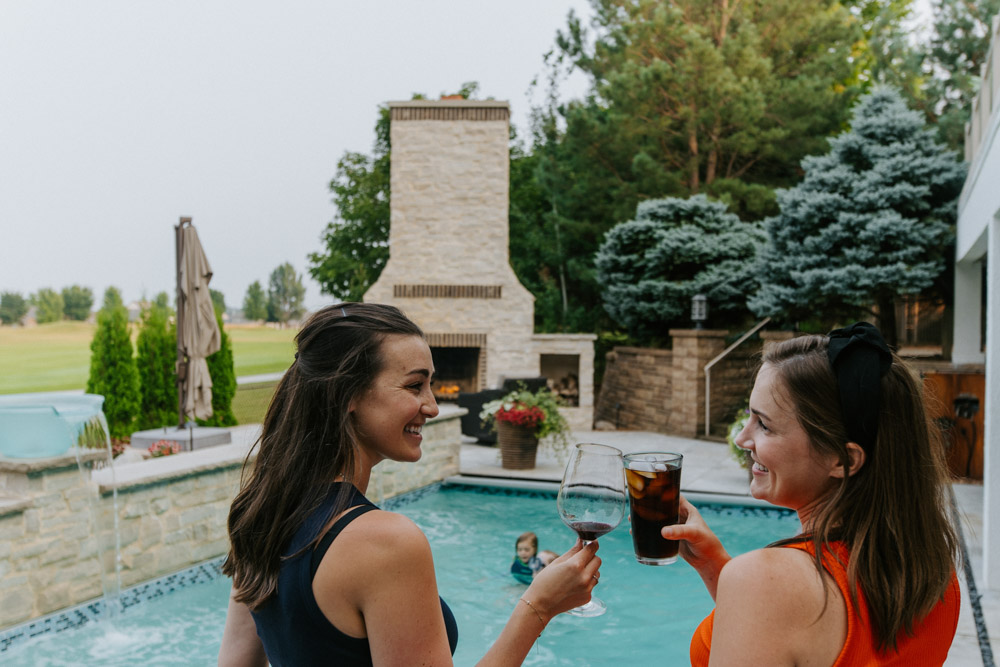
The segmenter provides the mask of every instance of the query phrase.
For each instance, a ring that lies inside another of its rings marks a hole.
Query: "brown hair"
[[[532,547],[537,553],[538,547],[538,539],[536,534],[530,531],[520,534],[515,543],[515,549],[522,542],[526,541],[530,541]]]
[[[840,406],[837,379],[827,357],[827,336],[804,336],[776,344],[764,354],[762,362],[771,365],[813,447],[821,454],[836,454],[846,475],[818,508],[810,537],[813,541],[816,567],[822,572],[821,553],[831,553],[829,542],[841,541],[849,547],[848,579],[851,604],[858,610],[858,588],[864,593],[879,650],[895,649],[900,631],[912,635],[915,622],[923,618],[945,594],[960,554],[957,535],[949,519],[947,468],[940,434],[927,420],[919,382],[898,356],[893,354],[890,368],[881,379],[877,435],[874,445],[865,450],[865,462],[855,474],[849,476],[848,438]],[[795,539],[781,541],[772,546],[787,544]]]
[[[234,599],[255,611],[275,594],[282,554],[306,517],[316,510],[327,495],[330,485],[341,473],[350,478],[357,461],[357,437],[348,414],[351,401],[371,386],[382,365],[380,345],[387,336],[396,334],[422,336],[421,329],[394,307],[380,304],[344,303],[326,307],[312,315],[296,336],[296,359],[280,381],[265,415],[255,461],[251,465],[252,449],[244,464],[240,490],[232,504],[228,520],[231,547],[222,571],[233,578]],[[352,489],[342,484],[326,522],[347,507]],[[319,536],[305,548],[314,547]]]

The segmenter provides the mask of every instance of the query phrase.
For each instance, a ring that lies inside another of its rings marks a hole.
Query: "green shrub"
[[[91,365],[86,392],[105,396],[104,411],[112,438],[128,439],[140,404],[139,380],[130,337],[127,311],[121,306],[102,310],[98,315],[97,327],[91,345]]]
[[[217,311],[216,317],[220,332],[220,349],[206,359],[212,383],[212,404],[213,416],[206,420],[198,420],[199,424],[210,426],[231,426],[237,423],[232,408],[233,398],[236,392],[236,380],[231,343],[222,323],[220,315]]]
[[[137,351],[136,362],[140,385],[140,406],[137,422],[138,428],[147,429],[176,424],[179,418],[176,378],[176,328],[168,323],[167,310],[154,304],[142,313],[142,323],[136,344]]]

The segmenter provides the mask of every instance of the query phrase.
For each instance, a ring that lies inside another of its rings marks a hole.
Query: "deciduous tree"
[[[64,313],[67,319],[79,321],[84,321],[89,318],[94,301],[93,292],[89,287],[84,287],[77,285],[63,288],[62,292],[62,296],[64,304]]]
[[[64,303],[62,295],[50,288],[42,288],[33,296],[32,301],[36,308],[36,320],[39,324],[56,322],[63,319]]]
[[[0,294],[0,322],[7,325],[16,324],[26,315],[29,308],[29,303],[20,293],[5,291]]]

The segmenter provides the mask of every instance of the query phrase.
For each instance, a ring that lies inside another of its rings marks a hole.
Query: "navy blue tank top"
[[[257,611],[251,613],[271,667],[322,665],[371,666],[372,662],[368,638],[353,638],[340,631],[327,620],[318,606],[312,591],[312,581],[318,566],[333,540],[352,520],[364,513],[378,508],[355,488],[348,506],[352,508],[336,521],[314,550],[305,552],[293,558],[287,558],[309,544],[321,531],[336,496],[339,483],[333,485],[321,506],[309,516],[293,537],[280,568],[276,594]],[[458,636],[457,625],[451,610],[442,599],[441,604],[451,652],[455,651]]]

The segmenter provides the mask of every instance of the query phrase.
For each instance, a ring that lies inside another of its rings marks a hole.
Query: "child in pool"
[[[543,550],[538,553],[538,558],[542,564],[542,567],[546,566],[551,563],[554,559],[558,557],[558,554],[553,551],[549,550]]]
[[[529,531],[519,536],[516,541],[516,556],[512,563],[510,570],[515,579],[523,583],[530,584],[535,574],[545,566],[537,556],[538,548],[538,540],[536,535]]]

